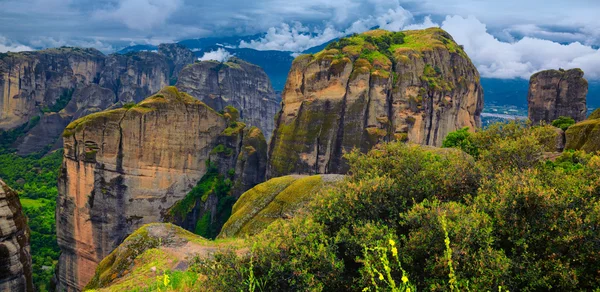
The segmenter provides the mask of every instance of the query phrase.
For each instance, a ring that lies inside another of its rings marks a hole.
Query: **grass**
[[[48,200],[42,199],[34,199],[24,198],[20,198],[20,201],[23,208],[38,208],[43,207]]]

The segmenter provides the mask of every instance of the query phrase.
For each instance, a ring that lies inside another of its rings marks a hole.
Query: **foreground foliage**
[[[207,290],[281,291],[285,290],[318,291],[408,291],[422,290],[443,291],[488,291],[593,290],[600,287],[600,208],[600,156],[579,152],[565,152],[552,162],[543,158],[548,129],[513,122],[494,126],[476,133],[459,132],[451,136],[453,146],[464,147],[473,157],[457,149],[440,149],[392,143],[384,145],[365,154],[354,152],[347,155],[350,166],[349,177],[337,187],[318,197],[304,215],[285,222],[277,222],[250,240],[255,246],[247,256],[238,256],[233,253],[219,253],[212,259],[200,261],[194,267],[195,271],[206,276]]]

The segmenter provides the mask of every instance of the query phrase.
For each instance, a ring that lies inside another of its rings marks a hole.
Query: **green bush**
[[[565,131],[571,126],[575,124],[575,120],[574,119],[570,117],[560,116],[559,118],[553,121],[552,122],[552,126],[562,129],[564,131]]]
[[[442,147],[449,148],[456,148],[460,149],[474,157],[478,157],[479,153],[478,149],[472,140],[472,135],[469,131],[468,126],[463,128],[449,133],[442,143]]]

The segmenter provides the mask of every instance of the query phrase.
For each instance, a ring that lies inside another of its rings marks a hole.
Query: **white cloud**
[[[258,40],[252,40],[249,42],[242,41],[238,46],[242,48],[251,48],[259,50],[270,50],[289,51],[297,53],[322,44],[336,38],[342,37],[349,34],[363,32],[377,26],[387,30],[396,31],[411,27],[410,29],[415,29],[436,26],[432,21],[430,17],[425,17],[424,22],[420,24],[414,24],[414,18],[412,14],[397,4],[395,8],[391,8],[376,16],[370,15],[366,17],[355,21],[347,28],[343,30],[339,30],[334,28],[333,24],[328,23],[323,30],[316,29],[312,30],[298,22],[293,22],[291,25],[287,23],[283,23],[278,27],[273,27],[269,28],[265,36]]]
[[[167,1],[157,0],[124,0],[120,2],[118,6],[111,10],[101,10],[94,13],[95,17],[102,20],[115,20],[121,22],[131,29],[140,30],[149,30],[160,25],[165,23],[168,18],[184,3],[180,0],[171,0]]]
[[[332,39],[342,36],[342,32],[338,31],[331,26],[327,26],[325,29],[312,31],[307,27],[298,22],[294,22],[292,25],[285,23],[282,24],[278,27],[273,27],[269,28],[265,36],[258,40],[252,40],[249,42],[242,41],[239,45],[240,48],[252,48],[258,50],[276,50],[283,51],[300,52],[312,47],[320,45]]]
[[[212,51],[204,53],[202,57],[201,57],[197,59],[201,61],[214,60],[221,62],[225,62],[229,60],[229,58],[233,57],[235,55],[233,55],[226,50],[222,48],[218,48],[216,51]]]
[[[525,37],[515,42],[502,42],[489,33],[486,26],[476,18],[472,16],[466,18],[459,16],[447,16],[441,27],[450,33],[459,44],[463,45],[467,53],[479,70],[481,75],[485,77],[508,78],[520,77],[527,79],[534,73],[541,70],[562,68],[566,69],[575,68],[582,68],[589,79],[600,79],[600,51],[576,42],[565,45],[552,41],[529,37]]]
[[[0,53],[11,52],[31,51],[35,50],[33,48],[17,43],[12,42],[4,37],[0,35]]]

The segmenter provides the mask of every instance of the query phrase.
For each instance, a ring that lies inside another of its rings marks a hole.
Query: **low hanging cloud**
[[[366,31],[377,26],[383,29],[392,30],[400,30],[410,23],[414,23],[414,17],[410,12],[399,6],[393,9],[391,8],[377,16],[370,15],[367,17],[354,21],[348,28],[341,30],[336,29],[332,24],[326,24],[324,29],[311,29],[298,22],[293,22],[292,24],[284,23],[277,27],[273,27],[269,28],[265,36],[257,40],[243,41],[239,44],[239,48],[250,48],[258,50],[268,50],[289,51],[296,54],[305,50],[322,44],[334,39],[354,33],[358,33]],[[433,24],[430,18],[426,18],[425,21]],[[420,25],[425,26],[426,22]]]
[[[218,48],[217,50],[204,53],[202,57],[198,58],[198,60],[203,61],[214,60],[220,62],[227,62],[230,58],[234,56],[233,54],[222,48]]]
[[[452,35],[456,42],[461,44],[480,72],[483,77],[508,78],[520,77],[527,79],[534,73],[541,70],[562,68],[566,69],[575,68],[583,69],[588,79],[600,79],[600,50],[595,49],[577,42],[566,44],[530,37],[526,37],[514,42],[504,42],[499,40],[487,31],[487,26],[474,17],[448,16],[442,23],[441,27]]]
[[[31,51],[35,50],[34,49],[28,46],[17,43],[12,42],[2,36],[0,36],[0,53],[11,52]]]

